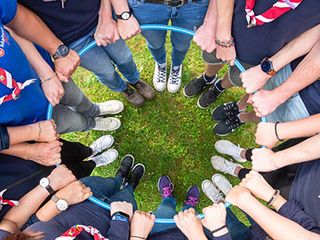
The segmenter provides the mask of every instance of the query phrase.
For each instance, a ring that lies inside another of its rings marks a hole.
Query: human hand
[[[104,19],[101,17],[99,20],[98,25],[95,32],[94,36],[97,46],[105,46],[109,44],[115,43],[116,41],[120,39],[120,37],[116,23],[112,18]]]
[[[133,215],[133,217],[130,226],[130,230],[131,236],[135,236],[147,239],[148,236],[150,232],[151,232],[155,222],[155,215],[137,210],[136,210]]]
[[[47,99],[50,103],[53,106],[58,105],[60,101],[64,94],[64,89],[62,85],[62,84],[57,76],[54,76],[53,78],[47,81],[43,82],[42,81],[41,87],[42,85],[42,89]]]
[[[240,74],[240,79],[242,80],[243,86],[245,89],[247,94],[251,94],[262,88],[265,84],[271,77],[271,76],[262,71],[260,65],[258,65],[256,66],[251,68]]]
[[[242,181],[241,180],[240,186],[247,188],[255,197],[265,201],[269,201],[273,195],[275,191],[258,172],[254,171],[250,171]]]
[[[35,134],[34,140],[38,142],[49,142],[60,139],[59,138],[59,134],[57,134],[56,129],[57,128],[55,122],[54,124],[54,120],[47,120],[43,121],[32,124],[32,126],[34,130],[33,131]]]
[[[238,185],[231,189],[226,197],[226,202],[227,202],[235,206],[237,206],[241,209],[243,205],[247,204],[248,199],[254,198],[253,197],[248,189]]]
[[[53,166],[61,163],[61,147],[63,144],[59,141],[55,140],[47,143],[41,143],[29,144],[27,149],[26,157],[27,160],[31,160],[39,164],[46,166]]]
[[[54,61],[55,69],[55,70],[60,81],[64,82],[68,82],[68,81],[73,73],[79,65],[80,63],[80,58],[78,54],[74,51],[71,48],[68,55],[64,57],[58,59]]]
[[[220,228],[225,225],[226,225],[226,209],[223,203],[218,203],[220,204],[213,204],[212,206],[204,208],[203,211],[205,217],[202,221],[203,226],[210,230],[211,231],[213,231]],[[216,233],[220,235],[219,236],[226,234],[228,232],[227,228],[225,229],[220,229],[222,230]]]
[[[119,35],[120,33],[121,38],[125,40],[131,38],[136,35],[140,33],[141,33],[140,25],[139,24],[135,17],[133,15],[127,20],[121,20],[119,19],[117,23],[118,27]]]
[[[128,215],[130,218],[131,219],[133,215],[133,208],[132,204],[124,201],[123,202],[119,201],[117,202],[112,202],[111,204],[111,208],[110,212],[111,216],[115,213],[118,212],[122,212]]]
[[[53,190],[57,191],[63,188],[69,184],[77,180],[76,179],[76,178],[70,170],[64,165],[61,165],[57,167],[53,169],[53,170],[48,177],[49,181],[50,181],[50,185],[53,189]]]
[[[270,122],[266,123],[264,122],[260,122],[258,125],[255,136],[257,145],[258,144],[264,146],[271,149],[273,147],[278,143],[278,140],[275,133],[275,123]]]
[[[195,210],[192,208],[190,208],[182,212],[180,212],[174,216],[174,220],[177,226],[189,240],[193,240],[206,239],[204,233],[203,228],[201,222],[201,220],[197,218],[195,214]]]
[[[273,171],[279,168],[277,165],[276,154],[271,150],[267,148],[261,148],[259,149],[254,149],[252,152],[252,158],[251,156],[252,162],[252,169],[259,172],[268,172]]]
[[[196,44],[204,51],[211,53],[212,52],[216,49],[215,36],[215,24],[210,24],[204,23],[196,32],[194,37],[193,39]]]
[[[92,193],[90,188],[85,186],[84,184],[79,181],[74,181],[57,192],[56,195],[57,197],[65,200],[68,202],[69,206],[72,205],[83,202],[91,196],[92,196]]]

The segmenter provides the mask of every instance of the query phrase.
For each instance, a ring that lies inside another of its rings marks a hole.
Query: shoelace
[[[232,118],[228,118],[225,122],[229,129],[232,130],[236,129],[237,128],[241,125],[241,122],[239,118],[237,117],[239,116],[233,116]]]
[[[187,200],[186,199],[185,204],[192,206],[196,206],[197,205],[199,201],[198,198],[190,196],[189,196]]]
[[[229,117],[237,115],[239,112],[237,105],[234,103],[228,103],[224,105],[223,109],[226,114],[227,117]]]
[[[204,76],[200,76],[200,78],[199,76],[195,82],[195,86],[201,88],[203,88],[207,83],[207,81],[202,77]]]
[[[136,88],[141,88],[145,87],[145,84],[142,82],[140,81],[135,84]]]
[[[125,92],[129,97],[131,95],[136,92],[131,88],[129,86]]]
[[[171,84],[178,85],[179,83],[179,77],[180,67],[178,68],[175,70],[176,69],[172,69],[171,78]]]
[[[160,82],[165,83],[166,76],[166,72],[165,69],[167,68],[161,68],[159,65],[158,67],[157,78],[157,82]]]
[[[162,194],[161,193],[162,197],[166,198],[167,197],[172,196],[172,187],[171,186],[169,187],[164,187],[162,190],[163,193]]]

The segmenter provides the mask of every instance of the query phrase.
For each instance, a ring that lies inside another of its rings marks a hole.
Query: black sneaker
[[[214,130],[215,134],[219,136],[225,136],[235,131],[236,130],[243,124],[237,115],[236,116],[232,116],[225,120],[220,122],[215,125]]]
[[[183,91],[185,96],[188,97],[192,97],[197,95],[201,93],[205,88],[209,86],[214,82],[215,82],[217,75],[211,82],[207,82],[204,77],[204,74],[192,80],[184,87]]]
[[[140,164],[135,165],[132,171],[130,176],[129,177],[127,182],[129,186],[130,184],[134,190],[138,185],[140,181],[144,175],[145,171],[145,169],[144,165],[139,163]]]
[[[231,116],[235,116],[239,114],[240,112],[237,102],[227,102],[229,103],[225,103],[217,107],[213,110],[211,115],[213,120],[218,121],[223,121],[231,117]]]
[[[126,155],[121,161],[119,169],[117,171],[116,176],[121,176],[119,177],[123,178],[123,182],[126,182],[126,180],[128,177],[131,169],[133,168],[134,164],[134,157],[131,155]]]
[[[198,100],[198,102],[197,104],[199,108],[204,109],[208,107],[210,105],[220,96],[223,91],[220,91],[216,86],[216,82],[218,81],[222,81],[222,79],[219,79],[215,81],[207,91],[202,94]]]

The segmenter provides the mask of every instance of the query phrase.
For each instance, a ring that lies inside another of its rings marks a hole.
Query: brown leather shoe
[[[146,81],[139,80],[137,83],[132,85],[146,100],[150,100],[154,98],[155,97],[155,93],[152,87],[145,82]]]
[[[128,101],[129,102],[135,106],[137,106],[138,107],[143,105],[145,101],[144,97],[138,92],[129,85],[127,85],[127,89],[122,93],[124,96]]]

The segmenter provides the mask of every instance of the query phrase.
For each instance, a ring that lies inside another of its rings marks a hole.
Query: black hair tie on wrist
[[[278,124],[281,122],[276,122],[275,125],[275,134],[278,141],[284,141],[284,140],[279,138],[278,131]]]
[[[227,227],[228,226],[224,225],[212,231],[211,232],[212,235],[217,232],[218,232]]]

